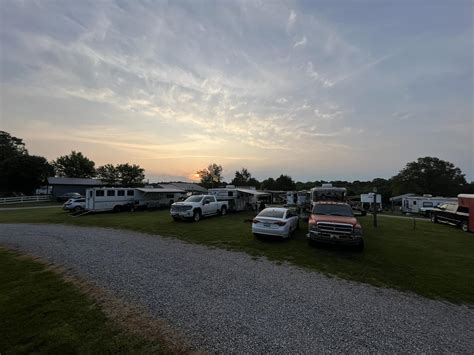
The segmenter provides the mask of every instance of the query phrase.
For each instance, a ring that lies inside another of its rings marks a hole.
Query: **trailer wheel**
[[[193,215],[193,218],[194,222],[199,222],[201,218],[201,212],[198,210],[196,210]]]
[[[467,232],[469,231],[469,226],[467,221],[462,221],[461,223],[461,227],[462,231]]]
[[[223,217],[225,214],[226,216],[227,210],[226,206],[222,206],[220,213]]]
[[[118,205],[116,205],[115,207],[114,205],[113,212],[118,213],[122,211],[122,206]]]

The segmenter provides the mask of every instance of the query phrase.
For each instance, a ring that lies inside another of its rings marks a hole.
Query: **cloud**
[[[296,19],[297,16],[295,11],[293,10],[291,10],[287,21],[286,30],[288,32],[290,32],[293,27],[295,23]]]
[[[295,43],[293,47],[294,48],[296,48],[300,46],[304,47],[306,45],[307,41],[307,40],[306,36],[303,36],[302,39],[296,42]]]

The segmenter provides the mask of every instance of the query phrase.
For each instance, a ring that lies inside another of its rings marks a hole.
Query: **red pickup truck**
[[[344,202],[322,201],[314,202],[309,220],[307,237],[310,245],[317,245],[321,243],[337,244],[354,246],[357,250],[362,251],[364,247],[364,242],[362,234],[362,227],[354,216],[352,209],[349,204]]]

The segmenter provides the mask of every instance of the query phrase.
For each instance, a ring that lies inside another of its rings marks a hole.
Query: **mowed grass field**
[[[110,321],[94,301],[70,283],[66,282],[56,273],[46,269],[44,265],[0,248],[0,354],[26,354],[30,353],[45,354],[140,353],[170,353],[156,341],[152,341],[123,331]]]
[[[286,262],[343,278],[368,283],[374,285],[411,291],[430,298],[446,299],[452,302],[474,304],[474,234],[464,232],[451,226],[432,223],[428,221],[416,221],[416,229],[411,218],[400,219],[379,216],[379,226],[376,230],[372,225],[372,217],[368,216],[358,218],[364,228],[365,252],[359,253],[347,248],[334,247],[314,248],[308,246],[305,236],[307,227],[305,222],[300,221],[300,229],[288,242],[277,238],[255,239],[252,234],[250,221],[254,215],[249,213],[238,213],[204,219],[198,223],[172,221],[168,210],[119,213],[121,214],[106,213],[73,217],[59,209],[30,209],[32,210],[0,211],[0,223],[58,223],[126,229],[169,237],[174,237],[192,243],[198,243],[225,249],[245,252],[256,257],[265,257],[278,262]]]

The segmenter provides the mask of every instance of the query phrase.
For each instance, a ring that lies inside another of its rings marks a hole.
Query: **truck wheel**
[[[227,210],[226,206],[222,206],[220,213],[223,217],[225,214],[226,216]]]
[[[432,222],[434,223],[438,223],[438,220],[436,215],[432,214],[431,219]]]
[[[462,231],[466,232],[470,231],[469,230],[468,222],[467,221],[463,221],[462,223],[461,221],[461,227]]]
[[[76,213],[79,213],[83,211],[82,207],[78,206],[76,206],[73,211]]]
[[[194,212],[193,217],[193,221],[195,222],[199,222],[201,218],[201,212],[198,210]]]
[[[116,205],[115,207],[114,205],[113,212],[118,213],[122,211],[122,206],[118,205]]]

